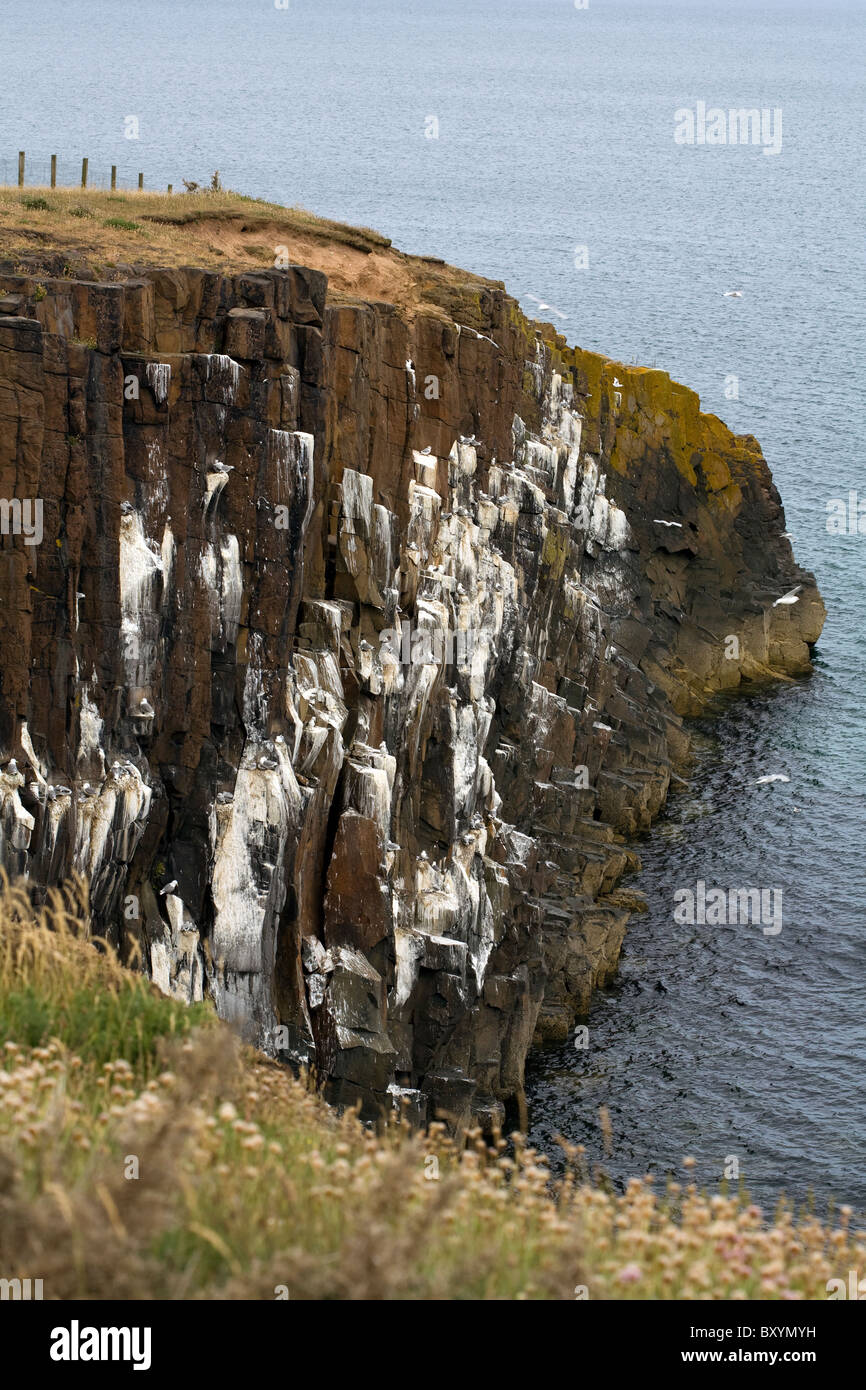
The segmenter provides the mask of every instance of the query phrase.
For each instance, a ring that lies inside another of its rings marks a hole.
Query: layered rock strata
[[[689,743],[682,720],[742,681],[806,673],[824,613],[813,579],[794,564],[779,497],[756,439],[734,435],[670,377],[568,347],[552,328],[530,324],[500,286],[468,279],[442,304],[328,303],[325,275],[300,267],[230,276],[199,269],[130,269],[108,282],[31,274],[19,264],[0,275],[0,863],[41,891],[76,871],[89,881],[95,929],[141,960],[163,990],[192,1001],[208,995],[248,1039],[283,1059],[313,1063],[333,1099],[464,1124],[522,1123],[524,1059],[534,1038],[562,1037],[615,968],[635,893],[621,882],[638,863],[626,840],[658,814]]]

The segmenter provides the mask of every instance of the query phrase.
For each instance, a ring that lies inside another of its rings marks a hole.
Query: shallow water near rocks
[[[866,144],[866,10],[854,0],[729,0],[605,0],[578,11],[568,0],[364,0],[293,0],[288,10],[227,0],[149,0],[121,14],[106,0],[66,0],[60,25],[45,6],[19,6],[3,19],[4,82],[0,88],[0,177],[13,178],[19,148],[43,176],[56,149],[63,181],[74,181],[84,153],[96,178],[116,162],[128,183],[143,168],[148,188],[221,174],[224,185],[379,229],[405,250],[435,255],[503,280],[531,313],[542,299],[566,317],[544,311],[574,343],[665,370],[699,391],[705,408],[760,439],[784,500],[798,560],[815,571],[829,611],[814,678],[738,701],[706,733],[690,787],[641,847],[649,915],[632,918],[619,979],[592,1007],[588,1052],[567,1047],[533,1057],[529,1070],[533,1139],[546,1145],[559,1130],[601,1158],[598,1105],[610,1108],[615,1151],[606,1168],[619,1179],[696,1156],[698,1180],[711,1183],[735,1154],[753,1193],[769,1204],[782,1192],[866,1203],[866,1091],[861,1074],[866,1045],[866,709],[866,535],[829,536],[825,503],[857,489],[866,499],[863,287],[866,282],[862,151]],[[672,921],[673,891],[696,884],[782,886],[783,931],[766,938],[757,927],[681,928]],[[697,103],[783,108],[782,152],[675,145],[674,111]],[[128,112],[140,115],[141,141],[122,139]],[[792,780],[756,788],[757,778],[777,771]],[[588,269],[575,269],[575,247],[588,248]],[[439,119],[438,139],[424,136],[431,114]]]
[[[696,726],[694,774],[688,789],[670,798],[666,814],[638,847],[645,867],[638,881],[648,900],[648,913],[631,919],[618,977],[612,987],[596,996],[589,1012],[587,1046],[579,1051],[573,1042],[534,1053],[528,1067],[533,1142],[554,1156],[557,1133],[585,1146],[590,1165],[600,1164],[618,1185],[643,1172],[682,1177],[682,1157],[695,1157],[694,1179],[712,1189],[735,1157],[746,1188],[768,1207],[783,1193],[800,1203],[812,1193],[820,1211],[831,1198],[864,1207],[862,1080],[862,908],[846,893],[845,881],[859,872],[857,830],[866,815],[863,790],[845,789],[844,778],[816,766],[809,742],[809,706],[828,700],[828,674],[820,670],[811,681],[739,699],[716,723],[701,719]],[[682,925],[674,921],[675,889],[694,888],[698,880],[725,889],[757,885],[782,887],[782,930],[766,935],[760,924]],[[603,1104],[611,1115],[612,1153],[605,1153],[597,1112]],[[835,833],[838,843],[823,860],[814,839]],[[755,785],[768,772],[783,772],[791,782]]]

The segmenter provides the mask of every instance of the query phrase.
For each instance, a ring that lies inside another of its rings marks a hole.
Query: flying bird
[[[771,774],[765,775],[757,779],[755,785],[761,785],[779,782],[786,783],[790,782],[790,777],[780,773]]]
[[[802,589],[802,585],[797,585],[792,589],[775,601],[773,606],[788,605],[792,605],[799,601],[798,596]]]
[[[528,294],[524,297],[537,305],[539,312],[549,312],[557,316],[562,319],[566,319],[567,315],[546,302],[531,294]]]

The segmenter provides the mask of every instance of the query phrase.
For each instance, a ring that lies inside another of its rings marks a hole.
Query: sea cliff
[[[212,998],[220,1014],[271,1055],[314,1066],[330,1098],[374,1112],[402,1104],[418,1123],[437,1116],[452,1128],[524,1123],[523,1064],[534,1039],[563,1037],[614,970],[637,891],[622,880],[639,866],[628,838],[650,824],[688,760],[688,717],[740,683],[806,674],[825,613],[812,577],[795,564],[779,496],[757,440],[735,434],[670,377],[570,346],[553,327],[528,320],[501,285],[395,251],[385,239],[251,205],[217,216],[203,201],[183,229],[201,264],[181,265],[133,242],[97,266],[60,234],[8,257],[0,227],[0,862],[40,894],[74,872],[88,880],[94,927],[178,999]]]

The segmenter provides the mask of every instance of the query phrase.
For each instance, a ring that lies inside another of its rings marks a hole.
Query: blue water
[[[134,7],[90,0],[3,1],[0,10],[0,177],[11,178],[21,148],[39,178],[56,151],[63,181],[74,178],[85,154],[98,181],[115,162],[128,182],[142,169],[148,188],[220,174],[225,185],[380,229],[406,250],[434,254],[502,280],[532,309],[534,296],[556,307],[569,340],[627,360],[659,365],[700,391],[705,407],[761,440],[784,499],[798,559],[816,572],[830,613],[812,680],[736,703],[703,737],[695,781],[641,848],[650,913],[632,921],[618,983],[592,1007],[588,1052],[566,1047],[534,1058],[530,1071],[534,1137],[548,1146],[555,1131],[583,1141],[601,1159],[598,1106],[610,1108],[616,1147],[605,1165],[617,1178],[696,1156],[700,1180],[714,1182],[727,1156],[737,1155],[751,1191],[767,1203],[784,1191],[865,1205],[866,895],[865,537],[827,534],[826,501],[866,489],[864,373],[866,10],[861,3],[655,0],[591,0],[586,11],[557,0],[294,0],[285,12],[262,0],[140,0]],[[696,882],[783,886],[784,928],[774,939],[753,928],[678,928],[671,918],[672,888]],[[682,147],[673,142],[674,111],[697,104],[783,109],[783,145],[778,158],[751,147]],[[791,781],[756,789],[757,776],[783,771]],[[140,140],[123,138],[126,116],[139,116]],[[575,269],[575,247],[588,248],[589,268]],[[725,398],[729,377],[738,377],[739,399]]]

